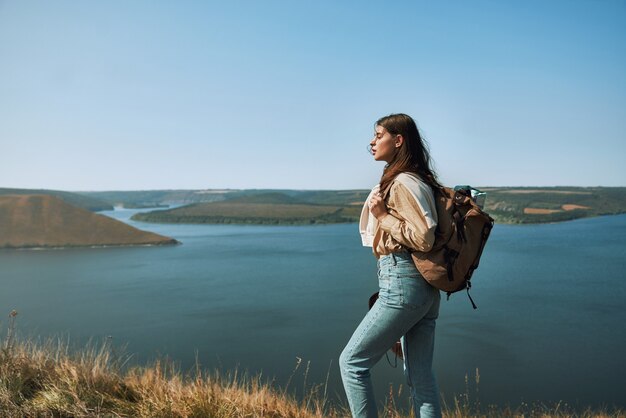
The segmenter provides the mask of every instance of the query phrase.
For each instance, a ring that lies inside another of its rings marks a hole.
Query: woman
[[[377,410],[369,371],[393,345],[401,338],[405,375],[409,386],[416,417],[441,417],[438,388],[432,371],[435,323],[438,314],[440,298],[439,291],[428,284],[416,269],[408,250],[429,251],[434,241],[437,218],[433,189],[441,187],[431,166],[429,153],[412,118],[404,114],[393,114],[377,120],[375,127],[375,135],[370,144],[374,160],[387,162],[380,183],[371,192],[363,208],[360,224],[363,245],[372,247],[374,255],[378,260],[379,298],[357,328],[340,356],[340,370],[353,417],[377,417]]]

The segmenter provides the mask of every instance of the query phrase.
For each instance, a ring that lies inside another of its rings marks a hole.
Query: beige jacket
[[[395,252],[411,249],[426,252],[430,250],[434,242],[437,223],[437,215],[434,195],[430,186],[413,174],[402,173],[394,179],[387,198],[387,206],[388,214],[379,222],[369,211],[368,202],[374,194],[379,192],[379,185],[375,186],[370,193],[362,209],[359,226],[363,245],[371,247],[376,258]]]

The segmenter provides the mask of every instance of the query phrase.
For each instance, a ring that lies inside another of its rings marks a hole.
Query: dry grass
[[[520,194],[548,193],[554,194],[573,195],[589,195],[593,192],[581,191],[560,190],[544,189],[514,189],[502,190],[494,189],[503,193]],[[487,190],[489,189],[481,188],[481,190]]]
[[[554,213],[562,211],[561,210],[537,208],[531,208],[527,207],[523,209],[524,214],[549,214]]]
[[[583,209],[587,210],[588,209],[592,209],[588,206],[586,206],[574,204],[564,204],[563,206],[562,204],[562,209],[568,211],[578,209]]]
[[[260,376],[252,377],[236,372],[224,376],[216,372],[207,374],[198,369],[192,374],[184,375],[170,361],[159,361],[150,366],[124,369],[128,356],[115,355],[108,341],[98,345],[90,344],[77,353],[69,352],[67,343],[57,340],[39,344],[17,341],[14,336],[15,312],[10,315],[7,335],[0,351],[0,416],[5,417],[196,417],[229,418],[235,417],[302,418],[341,417],[348,415],[345,408],[328,405],[323,386],[311,386],[303,400],[297,400],[284,389],[278,389],[270,382],[264,382]]]
[[[184,376],[169,362],[158,362],[149,367],[134,367],[121,374],[121,361],[113,359],[105,344],[99,349],[92,346],[77,354],[69,354],[64,343],[58,341],[40,346],[28,343],[17,343],[11,351],[4,349],[0,355],[0,415],[15,417],[29,416],[124,417],[211,417],[220,418],[243,417],[270,417],[317,418],[346,416],[345,410],[328,406],[316,390],[311,390],[307,399],[300,401],[262,381],[260,377],[249,377],[235,373],[225,376],[216,373],[205,375],[198,371],[194,376]]]
[[[579,209],[591,209],[590,207],[574,204],[563,204],[560,209],[535,208],[526,207],[523,211],[524,214],[538,215],[542,215],[556,213],[564,211],[562,210],[569,211]]]
[[[9,315],[8,333],[0,349],[0,417],[193,417],[234,418],[241,417],[298,418],[346,417],[350,414],[344,405],[332,405],[327,401],[325,385],[309,387],[303,399],[297,400],[285,388],[281,389],[257,376],[240,375],[237,371],[227,375],[214,372],[208,374],[198,369],[186,376],[168,361],[160,361],[150,366],[124,369],[128,357],[115,355],[109,341],[99,345],[91,344],[77,353],[70,353],[67,343],[57,340],[41,344],[17,341],[14,335],[16,311]],[[477,370],[473,389],[469,389],[469,381],[466,376],[467,394],[454,399],[452,405],[446,406],[444,416],[457,418],[466,417],[613,417],[626,418],[623,412],[601,412],[589,410],[577,415],[567,410],[567,406],[557,405],[552,407],[523,405],[515,409],[490,407],[481,408],[478,398],[479,375]],[[401,389],[395,394],[392,387],[381,416],[387,418],[407,418],[414,417],[397,410],[394,400],[406,396]],[[307,366],[304,376],[306,385]]]
[[[516,407],[499,407],[494,405],[482,406],[480,402],[479,385],[480,387],[480,375],[477,368],[473,377],[465,376],[465,392],[459,396],[454,398],[451,405],[447,405],[444,399],[443,405],[444,417],[449,418],[499,418],[503,417],[512,418],[568,418],[572,417],[583,418],[626,418],[626,413],[621,410],[594,410],[590,408],[583,411],[575,411],[565,403],[560,402],[552,405],[548,405],[541,403],[534,403],[530,404],[524,403]]]

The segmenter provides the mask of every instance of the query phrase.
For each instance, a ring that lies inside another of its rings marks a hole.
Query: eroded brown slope
[[[50,195],[6,195],[0,197],[0,248],[49,247],[84,246],[127,245],[157,245],[176,244],[176,240],[150,232],[142,231],[117,220],[73,206],[58,198]]]

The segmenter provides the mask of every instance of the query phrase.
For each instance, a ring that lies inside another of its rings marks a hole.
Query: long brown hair
[[[427,144],[421,135],[414,120],[409,116],[405,114],[392,114],[381,118],[377,121],[375,125],[384,127],[391,135],[402,135],[404,142],[392,161],[385,166],[380,182],[380,190],[386,192],[391,183],[397,175],[403,172],[415,173],[419,178],[432,187],[435,192],[442,187],[438,180],[435,172],[431,167],[431,159]]]

